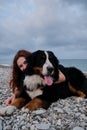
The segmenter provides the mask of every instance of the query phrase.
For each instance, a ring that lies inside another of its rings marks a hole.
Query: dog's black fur
[[[35,97],[36,98],[40,99],[43,103],[43,105],[39,107],[47,108],[52,102],[58,101],[56,100],[61,99],[62,99],[72,96],[76,96],[86,98],[87,96],[87,79],[83,73],[78,69],[74,67],[65,67],[62,65],[60,65],[58,60],[54,54],[52,53],[54,52],[46,51],[46,53],[47,53],[49,57],[48,58],[51,63],[52,63],[54,71],[55,72],[51,74],[50,72],[50,68],[48,67],[49,70],[48,75],[52,74],[51,75],[53,79],[53,82],[57,81],[59,77],[59,70],[65,75],[66,79],[67,80],[61,83],[54,83],[50,86],[41,84],[39,85],[38,83],[38,88],[40,87],[42,88],[40,88],[43,93]],[[42,69],[43,65],[46,61],[46,56],[44,51],[43,50],[39,50],[31,54],[31,56],[27,57],[27,61],[29,64],[29,65],[25,71],[25,77],[27,76],[32,77],[30,76],[37,74],[35,75],[39,75],[42,78],[44,78],[44,75],[42,73]],[[44,103],[45,100],[46,106]],[[39,68],[41,69],[38,69]]]

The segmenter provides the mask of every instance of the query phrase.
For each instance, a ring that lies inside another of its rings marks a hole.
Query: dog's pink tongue
[[[53,81],[51,77],[49,76],[44,76],[44,80],[47,85],[50,86],[53,84]]]

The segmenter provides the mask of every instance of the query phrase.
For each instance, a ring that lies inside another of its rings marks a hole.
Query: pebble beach
[[[0,130],[87,130],[87,99],[84,99],[78,100],[78,98],[73,96],[65,99],[60,99],[56,102],[51,105],[47,110],[43,109],[42,108],[35,111],[31,112],[26,109],[20,109],[15,110],[12,114],[8,115],[0,116]],[[9,82],[11,75],[11,68],[9,67],[4,66],[0,66],[0,108],[5,107],[4,101],[10,96],[11,96],[11,92],[9,84]]]

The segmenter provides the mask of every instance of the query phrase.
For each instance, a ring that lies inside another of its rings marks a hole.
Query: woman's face
[[[25,58],[26,57],[19,57],[17,61],[17,64],[20,70],[23,71],[25,70],[28,64]]]

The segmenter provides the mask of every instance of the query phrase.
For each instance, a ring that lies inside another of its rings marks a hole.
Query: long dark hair
[[[32,53],[26,50],[19,50],[15,56],[13,61],[12,70],[12,79],[10,81],[10,85],[13,91],[14,91],[15,87],[16,88],[20,89],[22,84],[22,75],[23,73],[18,66],[17,63],[18,58],[24,56],[22,57],[26,57],[25,58],[31,54]]]

